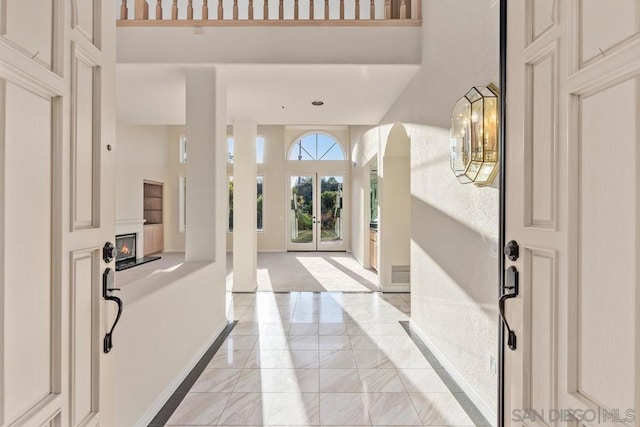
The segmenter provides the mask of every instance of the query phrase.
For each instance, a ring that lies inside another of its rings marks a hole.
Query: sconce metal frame
[[[499,104],[499,89],[492,83],[484,87],[473,87],[461,98],[456,103],[451,118],[451,144],[450,165],[452,170],[460,182],[465,184],[473,182],[476,186],[486,186],[491,185],[498,172],[499,160],[498,130]]]

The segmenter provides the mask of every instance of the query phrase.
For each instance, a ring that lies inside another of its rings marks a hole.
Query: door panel
[[[317,193],[319,198],[317,205],[319,211],[317,215],[319,229],[318,250],[344,250],[344,227],[345,223],[344,218],[345,213],[343,191],[344,193],[344,176],[335,174],[331,175],[320,175],[318,182],[320,188]]]
[[[96,163],[96,150],[97,140],[96,127],[94,123],[94,115],[97,110],[94,97],[96,77],[99,72],[94,62],[75,45],[73,50],[74,60],[72,79],[73,102],[72,111],[72,180],[73,190],[72,195],[73,217],[73,225],[74,229],[88,228],[96,226],[96,213],[99,206],[95,203],[99,200],[94,193],[99,173]]]
[[[525,148],[527,155],[525,163],[528,178],[525,182],[526,201],[529,205],[525,208],[528,215],[526,221],[528,226],[552,229],[556,228],[557,191],[556,172],[556,141],[557,129],[556,112],[557,108],[556,87],[556,49],[555,44],[551,44],[543,53],[541,57],[535,59],[527,65],[527,81],[531,105],[526,117],[526,131]]]
[[[4,39],[23,53],[48,69],[52,69],[54,52],[53,51],[52,35],[54,31],[54,18],[57,12],[54,7],[61,5],[58,1],[46,0],[22,0],[18,2],[7,0],[0,0],[1,25],[0,34]]]
[[[608,50],[638,34],[640,22],[638,18],[639,4],[637,0],[620,0],[612,2],[604,2],[600,0],[581,0],[577,5],[576,16],[580,16],[580,33],[578,37],[580,48],[581,65],[585,65],[595,59],[605,57]]]
[[[6,350],[4,368],[5,389],[12,391],[5,395],[6,421],[14,421],[52,393],[52,369],[53,345],[59,339],[60,325],[55,323],[52,311],[54,287],[52,276],[52,148],[53,144],[52,127],[52,101],[12,83],[3,81],[4,139],[5,200],[4,213],[5,226],[4,233],[4,345]]]
[[[315,174],[308,174],[304,175],[294,175],[289,178],[290,203],[289,216],[289,231],[288,250],[315,250],[316,246],[315,237],[315,188],[316,178]]]
[[[635,229],[637,192],[636,179],[636,157],[638,105],[638,78],[633,78],[589,96],[580,96],[581,126],[579,145],[580,153],[579,221],[578,298],[578,351],[576,360],[579,371],[577,392],[597,404],[610,408],[634,408],[634,377],[625,367],[632,366],[635,360],[635,302],[632,296],[636,293],[635,269],[627,267],[636,263],[636,240],[629,230]],[[616,141],[616,155],[612,153],[606,141]]]
[[[528,38],[540,31],[523,32],[522,27],[531,29],[544,5],[543,17],[548,15],[547,3],[534,0],[508,1],[507,109],[506,138],[506,241],[515,240],[520,244],[520,259],[505,263],[520,270],[520,296],[508,302],[507,316],[517,335],[516,351],[505,349],[505,420],[511,425],[640,425],[640,417],[627,418],[627,409],[640,409],[640,373],[638,357],[638,244],[638,184],[640,93],[640,41],[637,34],[638,2],[632,0],[615,3],[581,0],[554,2],[554,22],[533,42]],[[563,420],[551,419],[550,409],[567,411]]]

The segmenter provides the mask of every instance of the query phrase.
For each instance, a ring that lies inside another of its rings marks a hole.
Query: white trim
[[[420,338],[427,348],[431,351],[438,361],[456,383],[466,394],[473,403],[492,426],[496,426],[496,422],[497,416],[479,395],[475,391],[462,376],[453,365],[413,320],[410,320],[410,326],[413,332]]]
[[[116,226],[121,225],[127,225],[132,224],[136,225],[143,224],[146,222],[146,219],[125,219],[123,220],[116,220],[115,222]]]
[[[409,293],[411,292],[411,288],[410,284],[396,283],[392,284],[386,285],[379,285],[380,287],[380,291],[383,292],[396,292]]]
[[[168,385],[155,401],[138,421],[135,425],[137,427],[144,427],[149,424],[191,371],[207,351],[228,325],[226,319],[222,324],[218,326],[213,334],[201,348],[197,351],[193,357],[178,374]]]

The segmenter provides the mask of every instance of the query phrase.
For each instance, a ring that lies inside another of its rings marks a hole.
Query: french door
[[[288,244],[286,248],[290,251],[346,251],[346,208],[345,204],[347,199],[345,182],[346,174],[342,173],[299,173],[289,175],[287,183],[289,193],[287,231]]]
[[[506,239],[509,258],[505,293],[518,296],[506,302],[506,317],[515,335],[505,353],[505,425],[549,426],[640,425],[640,351],[638,267],[640,240],[639,227],[640,107],[640,2],[632,1],[567,0],[563,1],[517,0],[508,2],[506,162]]]

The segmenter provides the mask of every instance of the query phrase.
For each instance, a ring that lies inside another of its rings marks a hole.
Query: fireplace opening
[[[115,237],[116,259],[116,271],[119,271],[134,267],[161,259],[161,257],[159,256],[144,257],[138,258],[136,252],[137,236],[135,233],[118,235]]]
[[[131,234],[120,235],[116,236],[116,264],[117,264],[133,260],[134,262],[136,259],[136,234],[135,233]]]

